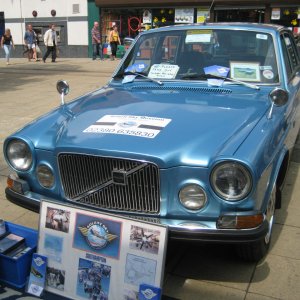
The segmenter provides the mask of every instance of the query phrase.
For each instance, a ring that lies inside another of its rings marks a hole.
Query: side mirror
[[[288,92],[283,89],[279,88],[275,88],[275,89],[271,91],[269,95],[271,99],[272,102],[277,106],[281,106],[285,105],[288,101]]]
[[[270,111],[268,115],[268,119],[271,119],[274,106],[279,106],[279,107],[284,105],[288,102],[289,96],[288,92],[285,90],[280,88],[276,88],[272,90],[269,95],[270,98],[272,103]]]
[[[66,81],[62,80],[59,80],[56,85],[57,90],[58,92],[61,96],[61,104],[63,105],[65,104],[64,100],[64,96],[68,94],[69,92],[69,85]]]

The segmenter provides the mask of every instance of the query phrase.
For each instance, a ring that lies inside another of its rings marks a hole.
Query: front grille
[[[133,161],[129,160],[78,154],[59,154],[58,159],[61,179],[66,198],[69,200],[91,206],[95,208],[104,208],[104,209],[156,214],[159,213],[160,207],[159,174],[158,168],[153,164],[147,162]]]

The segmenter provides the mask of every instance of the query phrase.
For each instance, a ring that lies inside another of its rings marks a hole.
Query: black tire
[[[270,197],[267,208],[265,214],[267,220],[269,224],[269,230],[266,236],[262,239],[254,242],[244,243],[237,245],[237,253],[239,257],[246,261],[257,262],[263,258],[267,253],[269,249],[270,245],[273,226],[274,222],[274,218],[276,202],[276,185],[274,185]]]

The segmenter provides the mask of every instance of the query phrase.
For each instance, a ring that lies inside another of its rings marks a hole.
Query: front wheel
[[[256,262],[263,258],[267,253],[270,245],[271,237],[274,221],[275,208],[276,202],[276,185],[274,184],[265,214],[268,222],[268,231],[265,237],[260,240],[255,242],[245,243],[237,245],[237,252],[239,256],[244,260],[249,261]]]

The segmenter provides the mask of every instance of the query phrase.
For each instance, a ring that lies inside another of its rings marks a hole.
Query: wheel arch
[[[282,195],[282,188],[283,188],[287,172],[289,165],[290,157],[290,153],[287,149],[285,152],[281,154],[280,158],[278,161],[278,165],[276,169],[277,170],[275,175],[276,191],[276,204],[275,208],[278,209],[282,208],[281,207]]]

